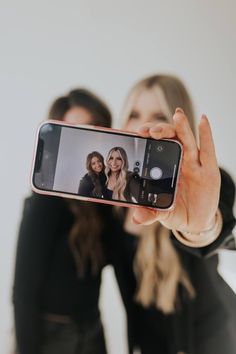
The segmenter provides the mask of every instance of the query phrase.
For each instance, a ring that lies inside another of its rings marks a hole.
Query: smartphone
[[[182,154],[182,146],[178,141],[167,139],[157,140],[150,138],[144,138],[132,133],[111,129],[92,126],[78,126],[55,121],[46,121],[40,125],[37,135],[31,177],[31,188],[38,193],[73,198],[81,200],[91,201],[123,206],[142,206],[154,209],[164,210],[173,208],[175,199]]]

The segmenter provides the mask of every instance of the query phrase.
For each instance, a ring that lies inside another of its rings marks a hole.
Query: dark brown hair
[[[95,151],[94,151],[89,154],[88,155],[86,161],[86,167],[88,171],[88,173],[91,178],[94,185],[93,194],[95,196],[101,196],[102,194],[102,188],[99,176],[100,176],[100,173],[98,174],[94,172],[91,165],[93,157],[96,157],[102,164],[102,169],[101,173],[103,173],[105,178],[105,172],[104,174],[105,168],[104,159],[102,155],[99,152]]]
[[[69,244],[77,266],[77,271],[79,276],[83,276],[87,266],[90,265],[93,274],[97,273],[103,264],[104,262],[104,258],[101,240],[101,234],[103,230],[104,222],[99,211],[99,209],[95,203],[67,199],[66,202],[69,208],[72,212],[74,216],[74,222],[69,234]],[[63,121],[65,115],[70,108],[77,107],[81,107],[86,109],[91,114],[93,119],[92,124],[107,127],[111,127],[112,117],[109,109],[105,103],[93,93],[86,89],[82,88],[71,90],[67,95],[57,98],[53,103],[49,110],[48,119],[55,120],[59,120]]]
[[[48,118],[54,120],[59,120],[63,121],[64,117],[66,113],[70,108],[77,107],[81,107],[87,109],[92,116],[94,125],[106,127],[111,127],[112,119],[111,113],[109,109],[103,100],[96,96],[95,94],[88,90],[83,88],[79,88],[70,91],[67,96],[62,96],[56,99],[53,103],[49,111]]]

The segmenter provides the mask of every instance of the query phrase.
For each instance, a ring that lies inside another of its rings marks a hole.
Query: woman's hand
[[[133,215],[134,222],[138,224],[149,224],[158,220],[165,226],[170,229],[174,229],[185,232],[197,233],[211,228],[214,223],[216,211],[218,207],[220,188],[220,173],[217,163],[211,129],[207,117],[203,114],[199,126],[199,135],[200,147],[198,147],[187,118],[182,109],[177,108],[173,118],[173,124],[160,123],[155,125],[151,124],[147,124],[139,129],[138,134],[144,137],[151,137],[155,139],[170,138],[174,138],[180,141],[183,146],[183,158],[179,181],[177,188],[177,192],[175,206],[173,210],[165,211],[157,211],[146,208],[136,208]]]

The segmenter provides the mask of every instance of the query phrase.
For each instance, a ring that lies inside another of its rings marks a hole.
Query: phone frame
[[[108,132],[113,133],[119,135],[124,135],[142,138],[146,139],[159,140],[149,137],[145,138],[133,132],[110,128],[106,128],[98,126],[92,125],[71,124],[63,121],[53,120],[47,120],[40,123],[37,130],[35,139],[33,157],[31,166],[30,179],[30,183],[31,189],[35,192],[39,194],[66,198],[79,200],[112,205],[124,207],[145,208],[157,211],[169,211],[174,209],[175,205],[176,197],[179,181],[183,155],[183,146],[178,140],[174,139],[167,139],[163,138],[163,140],[174,142],[178,144],[180,148],[180,155],[178,167],[175,173],[177,177],[176,180],[174,195],[172,204],[167,208],[161,208],[130,203],[128,202],[116,201],[103,199],[99,199],[81,196],[73,194],[73,195],[62,192],[52,191],[45,191],[40,189],[35,186],[33,181],[34,173],[34,169],[36,161],[38,144],[40,129],[46,124],[52,124],[56,125],[70,127],[81,128],[93,131]]]

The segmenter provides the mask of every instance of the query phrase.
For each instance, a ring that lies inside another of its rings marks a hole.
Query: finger
[[[191,129],[189,122],[182,109],[181,108],[177,108],[173,117],[174,126],[176,131],[177,136],[184,148],[184,157],[187,161],[188,160],[190,159],[194,161],[198,161],[198,149],[195,138]]]
[[[176,132],[174,127],[172,124],[164,123],[160,123],[150,128],[150,136],[155,139],[172,138],[176,137]]]
[[[150,137],[150,128],[153,127],[153,123],[147,123],[145,124],[140,126],[137,131],[138,134],[143,137]]]
[[[156,221],[162,221],[166,219],[168,217],[169,213],[170,212],[166,212],[153,210],[146,208],[136,208],[133,214],[133,222],[136,224],[148,225],[151,224]]]
[[[217,167],[217,161],[214,144],[211,128],[208,119],[206,115],[202,115],[201,120],[199,126],[199,132],[200,150],[200,154],[199,159],[200,157],[200,163],[205,166],[207,166],[211,169],[215,167]]]
[[[149,123],[149,124],[142,125],[138,130],[138,134],[139,134],[144,137],[149,137],[149,136],[155,139],[172,138],[176,136],[176,133],[173,125],[165,123],[159,123],[154,125],[153,123]]]

